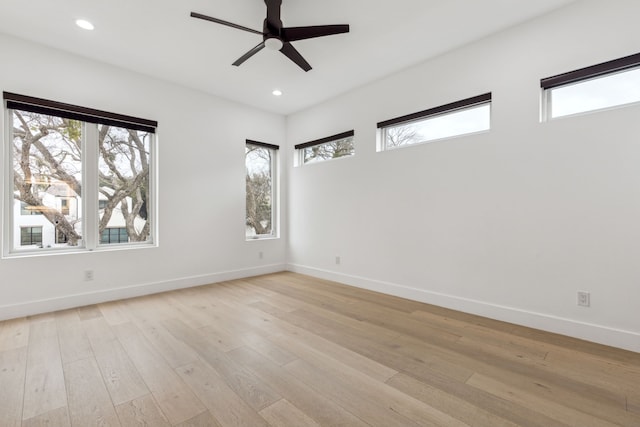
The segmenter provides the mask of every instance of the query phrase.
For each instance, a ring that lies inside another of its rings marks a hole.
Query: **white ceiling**
[[[279,52],[263,50],[239,67],[230,64],[261,41],[261,36],[189,17],[190,12],[194,11],[261,31],[266,9],[263,0],[0,0],[0,32],[12,35],[169,81],[280,114],[290,114],[485,36],[541,15],[576,0],[283,0],[282,17],[285,26],[350,24],[351,33],[294,42],[295,46],[314,68],[307,74]],[[74,23],[77,18],[85,18],[94,23],[96,29],[90,32],[79,29]],[[278,98],[270,94],[274,88],[280,88],[285,94]]]

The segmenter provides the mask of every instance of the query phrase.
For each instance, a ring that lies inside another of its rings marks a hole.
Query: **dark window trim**
[[[261,142],[253,140],[246,139],[246,144],[270,149],[275,150],[279,150],[279,146],[277,145]]]
[[[3,92],[3,97],[6,102],[7,108],[27,111],[40,114],[53,115],[69,119],[120,127],[153,133],[158,125],[157,121],[150,120],[89,108],[33,97],[7,92]]]
[[[551,89],[556,87],[589,79],[640,66],[640,53],[632,55],[598,64],[553,76],[541,79],[540,83],[541,89]]]
[[[353,137],[355,134],[354,129],[349,131],[345,132],[312,141],[307,142],[295,145],[294,148],[297,150],[319,145],[330,142],[341,140],[346,138]]]
[[[377,123],[377,128],[382,128],[391,126],[420,119],[424,119],[435,116],[478,105],[484,104],[490,102],[492,99],[492,94],[491,92],[458,101],[410,114],[387,120]]]

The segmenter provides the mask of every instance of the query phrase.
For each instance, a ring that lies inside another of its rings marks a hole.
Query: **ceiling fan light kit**
[[[191,17],[205,20],[256,34],[263,36],[263,41],[258,44],[235,61],[232,65],[239,66],[261,50],[266,47],[271,50],[278,50],[281,52],[306,72],[312,69],[312,67],[293,46],[291,42],[300,40],[320,37],[349,32],[349,25],[345,24],[339,25],[329,25],[294,27],[284,27],[280,18],[281,14],[281,10],[282,0],[264,0],[267,8],[267,15],[264,21],[262,32],[243,26],[195,12],[191,12]]]

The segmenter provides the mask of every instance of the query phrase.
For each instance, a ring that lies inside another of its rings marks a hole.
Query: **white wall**
[[[0,69],[0,90],[64,102],[158,121],[159,189],[159,247],[153,248],[5,259],[0,259],[0,319],[7,318],[186,286],[190,286],[285,269],[286,239],[245,242],[244,207],[245,184],[244,171],[244,145],[247,138],[277,144],[284,143],[285,121],[282,116],[271,114],[79,57],[13,38],[0,35],[0,56],[4,64]],[[83,271],[93,269],[95,280],[85,283]],[[282,216],[281,234],[286,237],[286,216]],[[0,120],[0,130],[4,136],[5,115]],[[264,254],[263,260],[257,255],[261,250]]]
[[[543,123],[539,122],[540,78],[640,52],[640,34],[637,30],[640,3],[634,0],[607,2],[597,0],[579,2],[551,14],[480,41],[287,118],[289,184],[289,239],[290,269],[351,284],[612,345],[640,351],[640,151],[640,105]],[[376,122],[444,104],[491,91],[493,95],[492,131],[383,153],[376,152]],[[356,156],[324,163],[293,168],[293,145],[355,128]],[[576,306],[577,290],[591,291],[591,308]]]

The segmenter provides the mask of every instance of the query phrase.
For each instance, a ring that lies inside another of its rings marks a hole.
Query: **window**
[[[127,242],[141,244],[152,244],[153,193],[152,152],[156,122],[4,92],[11,142],[7,148],[9,163],[5,178],[11,185],[10,195],[20,209],[6,208],[9,220],[5,226],[4,254],[21,253],[32,248],[23,248],[28,227],[34,224],[36,218],[23,218],[24,211],[39,212],[39,250],[92,250],[103,244]],[[104,230],[119,229],[117,235],[104,238]],[[20,245],[16,244],[18,229],[20,234]]]
[[[276,208],[277,204],[276,195],[276,171],[278,146],[255,141],[247,140],[245,151],[246,181],[246,230],[245,234],[247,239],[254,239],[276,237]]]
[[[101,232],[100,243],[102,244],[125,243],[129,242],[127,228],[123,227],[113,227],[111,228],[106,228]]]
[[[20,227],[20,245],[23,246],[37,245],[42,246],[42,227]]]
[[[20,214],[23,215],[42,215],[42,213],[38,208],[37,206],[32,206],[28,205],[24,202],[20,202],[20,210],[21,208]]]
[[[298,164],[303,164],[317,162],[344,157],[353,155],[355,151],[354,148],[354,131],[352,130],[347,132],[308,142],[296,145],[295,148],[298,153]]]
[[[491,108],[491,92],[482,95],[392,119],[378,123],[377,127],[381,130],[381,136],[378,151],[382,151],[411,145],[424,143],[445,138],[486,131],[490,129]]]
[[[640,53],[630,56],[542,79],[540,83],[543,91],[542,118],[547,120],[555,118],[615,107],[640,102]]]

